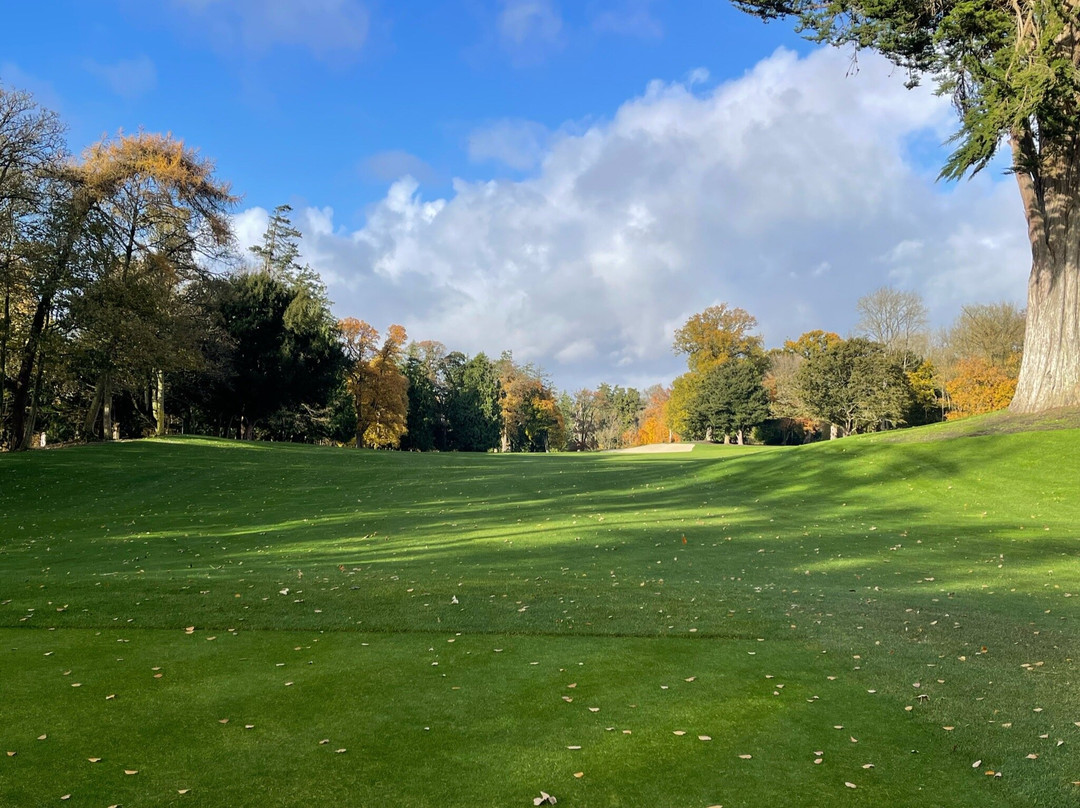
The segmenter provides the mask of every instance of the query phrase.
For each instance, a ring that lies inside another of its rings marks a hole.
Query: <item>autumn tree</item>
[[[1016,388],[1016,379],[1012,377],[1001,367],[980,357],[960,359],[952,377],[947,384],[951,406],[948,416],[950,420],[986,413],[1006,408],[1011,400]]]
[[[762,337],[751,332],[757,327],[757,320],[742,308],[730,308],[724,302],[692,316],[675,333],[673,348],[676,353],[686,354],[689,368],[692,373],[699,373],[725,362],[741,358],[751,358],[761,362],[763,356]]]
[[[805,332],[795,340],[786,340],[782,349],[783,353],[807,359],[839,344],[843,340],[838,334],[817,329]]]
[[[408,381],[399,367],[407,335],[401,325],[391,325],[380,347],[378,331],[365,322],[348,317],[339,324],[348,363],[346,373],[348,389],[353,396],[357,419],[355,439],[357,447],[396,448],[407,429]]]
[[[1033,261],[1029,277],[1025,345],[1016,394],[1010,407],[1017,412],[1036,412],[1055,407],[1080,405],[1080,130],[1080,20],[1074,0],[1023,0],[1007,3],[1002,0],[945,0],[915,4],[907,0],[846,0],[829,4],[813,0],[733,0],[736,6],[766,20],[792,16],[811,39],[832,44],[874,49],[907,71],[911,86],[932,75],[941,93],[952,96],[961,124],[952,141],[957,145],[940,173],[951,180],[986,167],[1002,146],[1007,143],[1027,222]]]
[[[504,352],[497,364],[501,394],[502,428],[502,451],[537,452],[560,447],[565,439],[565,423],[552,386],[540,371],[528,364],[520,365],[514,361],[511,353]]]
[[[226,213],[234,202],[227,185],[213,178],[213,165],[180,142],[166,136],[143,134],[102,141],[88,149],[81,161],[55,169],[54,198],[45,237],[40,244],[41,282],[36,285],[34,311],[24,342],[13,398],[12,431],[27,438],[26,408],[39,342],[60,295],[70,290],[78,269],[85,273],[87,255],[95,277],[123,278],[125,272],[154,274],[156,283],[168,284],[194,265],[194,256],[226,247],[232,238]],[[98,378],[103,403],[111,389],[108,369]]]
[[[671,395],[671,391],[661,385],[654,385],[645,391],[646,400],[635,442],[638,445],[673,442],[678,440],[678,435],[672,431],[668,424],[667,408]]]

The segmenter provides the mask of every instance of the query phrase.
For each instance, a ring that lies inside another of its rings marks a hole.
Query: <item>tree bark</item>
[[[1029,277],[1027,318],[1023,355],[1017,388],[1010,409],[1018,413],[1032,413],[1060,407],[1080,406],[1080,221],[1077,216],[1080,197],[1080,144],[1069,144],[1040,152],[1030,130],[1013,132],[1012,141],[1015,171],[1028,224],[1033,266]]]
[[[44,366],[44,350],[41,350],[37,358],[37,370],[30,412],[30,416],[27,420],[22,438],[17,447],[19,451],[24,451],[30,448],[39,410]]]
[[[113,439],[114,435],[112,413],[113,396],[112,391],[111,380],[107,374],[106,374],[100,383],[102,388],[102,414],[103,436],[104,440],[108,441]]]
[[[153,412],[156,419],[156,436],[165,436],[166,430],[165,401],[165,386],[164,371],[158,369],[155,375],[155,383],[153,397]]]

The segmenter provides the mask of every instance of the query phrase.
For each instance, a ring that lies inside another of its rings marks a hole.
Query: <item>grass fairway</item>
[[[165,439],[0,457],[0,806],[530,806],[543,789],[566,806],[1074,806],[1080,796],[1080,429],[962,437],[945,425],[895,436],[872,436],[795,449],[702,448],[675,455],[511,456],[419,455],[190,439]]]

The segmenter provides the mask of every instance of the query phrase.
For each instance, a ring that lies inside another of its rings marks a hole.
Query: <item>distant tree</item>
[[[445,436],[446,430],[444,407],[446,394],[444,377],[447,355],[445,345],[432,341],[409,343],[402,371],[408,382],[407,430],[401,441],[401,448],[423,451],[447,448]]]
[[[786,340],[782,349],[784,353],[793,355],[808,359],[815,355],[839,344],[843,339],[835,332],[827,332],[819,329],[805,332],[796,340]]]
[[[903,424],[911,404],[912,394],[909,382],[901,366],[892,361],[882,345],[860,338],[851,338],[809,359],[800,367],[797,377],[802,400],[814,416],[842,428],[844,435],[881,427],[891,427]]]
[[[299,254],[299,241],[302,237],[300,231],[292,225],[290,217],[292,209],[287,203],[276,207],[270,218],[261,243],[250,247],[250,252],[256,257],[258,270],[266,274],[285,280],[291,280],[301,269],[297,261]]]
[[[696,439],[705,435],[699,435],[698,426],[694,418],[694,409],[704,377],[704,373],[687,372],[674,379],[664,410],[666,419],[665,425],[668,430],[685,438]],[[711,439],[711,434],[707,437]]]
[[[499,447],[502,434],[502,390],[496,365],[484,354],[480,353],[466,360],[463,354],[455,352],[449,355],[445,364],[445,399],[444,406],[447,434],[447,449],[459,451],[487,451]]]
[[[913,426],[938,422],[944,419],[944,396],[940,372],[931,360],[923,360],[905,372],[911,391],[911,404],[905,422]]]
[[[669,428],[667,410],[672,391],[660,385],[654,385],[645,391],[646,401],[635,443],[641,445],[672,442],[678,440],[678,436]]]
[[[565,440],[565,424],[555,396],[554,389],[541,373],[530,365],[517,365],[509,352],[504,352],[497,365],[502,396],[501,403],[503,432],[502,439],[502,451],[527,452],[545,451],[561,446]]]
[[[953,377],[947,385],[952,409],[947,415],[950,420],[986,413],[1006,408],[1014,395],[1017,382],[1016,378],[1007,374],[1004,369],[982,358],[968,358],[959,361]]]
[[[1025,327],[1025,312],[1008,301],[995,304],[963,306],[960,314],[948,334],[949,349],[957,358],[978,359],[996,366],[1012,377],[1017,377],[1023,351]]]
[[[757,320],[741,308],[730,308],[724,303],[707,308],[704,312],[692,316],[675,334],[673,349],[677,353],[686,355],[690,372],[699,373],[734,359],[749,358],[762,363],[764,355],[761,336],[750,333],[757,327]]]
[[[256,430],[282,409],[294,414],[303,407],[311,408],[313,416],[322,417],[313,411],[324,408],[337,385],[345,362],[336,325],[327,308],[310,297],[303,287],[287,285],[284,281],[262,273],[233,275],[221,284],[217,302],[221,325],[231,345],[227,360],[230,371],[212,397],[216,404],[228,412],[228,423],[237,423],[242,438],[257,438]],[[288,418],[279,415],[276,422],[286,425]],[[266,437],[283,437],[273,432]]]
[[[856,326],[857,334],[879,344],[901,357],[901,365],[906,371],[911,366],[909,362],[916,360],[926,349],[928,337],[926,330],[927,311],[920,295],[915,292],[898,290],[888,287],[883,287],[859,299],[856,305],[860,318]]]
[[[397,448],[407,428],[408,381],[399,366],[407,336],[404,328],[399,325],[391,325],[381,346],[378,332],[364,321],[348,318],[339,323],[348,362],[346,376],[348,388],[353,396],[357,420],[355,433],[356,447]]]
[[[762,442],[773,444],[800,444],[815,433],[816,421],[803,401],[798,383],[798,371],[807,360],[807,355],[815,355],[827,349],[824,343],[806,341],[802,342],[807,335],[803,335],[798,343],[787,342],[783,350],[770,352],[770,365],[762,380],[769,397],[769,423],[759,430]],[[836,342],[831,344],[840,343],[840,338],[836,336]]]
[[[690,407],[689,421],[696,437],[711,439],[721,436],[735,436],[737,444],[743,445],[746,433],[769,418],[769,406],[768,395],[762,383],[762,376],[758,365],[749,359],[737,359],[717,366],[704,373]]]
[[[598,445],[597,435],[599,394],[595,391],[583,389],[576,392],[572,397],[568,396],[562,407],[568,435],[567,447],[573,451],[586,451],[596,449]]]

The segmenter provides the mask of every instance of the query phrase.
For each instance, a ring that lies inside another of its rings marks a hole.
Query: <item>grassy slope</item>
[[[855,439],[797,449],[749,451],[723,446],[681,455],[540,457],[385,454],[184,439],[140,442],[0,458],[0,747],[0,805],[43,805],[71,793],[70,805],[524,805],[543,789],[574,805],[1070,805],[1080,792],[1080,693],[1076,687],[1077,619],[1080,608],[1080,430],[934,440],[950,431],[909,431],[922,441]]]

